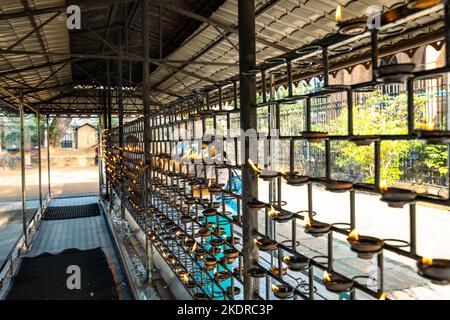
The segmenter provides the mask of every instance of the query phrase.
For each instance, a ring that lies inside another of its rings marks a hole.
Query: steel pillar
[[[241,129],[245,132],[252,129],[256,131],[257,125],[256,100],[256,80],[254,75],[250,75],[246,72],[256,68],[256,50],[255,27],[255,0],[244,0],[238,2],[239,40],[240,80],[240,111]],[[249,300],[254,299],[254,294],[259,288],[259,283],[252,283],[252,277],[248,274],[249,269],[253,267],[258,260],[258,250],[254,241],[254,231],[258,225],[257,210],[248,207],[247,203],[258,198],[258,177],[252,170],[248,162],[251,147],[256,148],[256,146],[249,146],[251,140],[241,142],[243,146],[242,179],[242,185],[243,213],[242,217],[243,231],[243,256],[244,278],[244,299]]]
[[[25,162],[25,140],[24,133],[25,135],[24,124],[24,114],[23,93],[23,89],[19,89],[19,99],[20,121],[20,143],[21,165],[21,184],[22,190],[21,188],[22,211],[22,221],[24,241],[25,247],[28,248],[27,232],[26,209],[27,211],[26,202],[26,180],[25,173],[26,175],[25,169],[26,171]]]
[[[51,168],[50,153],[50,149],[49,130],[50,129],[49,122],[49,118],[47,115],[46,120],[46,124],[47,128],[46,132],[47,136],[47,152],[48,178],[48,196],[50,200],[52,196],[51,193]]]
[[[41,137],[41,114],[39,113],[38,112],[37,117],[38,145],[38,163],[39,169],[38,173],[39,187],[38,185],[39,193],[39,206],[41,214],[43,214],[43,208],[42,187],[42,167],[41,146],[42,142]]]
[[[118,109],[119,131],[119,145],[120,149],[119,153],[121,170],[123,170],[124,163],[123,158],[124,137],[123,122],[124,115],[123,94],[123,89],[122,91],[123,83],[123,65],[122,42],[122,33],[120,29],[119,35],[118,74],[118,87],[117,91],[118,99]],[[118,190],[120,201],[120,210],[122,219],[126,219],[125,218],[124,180],[123,173],[119,177],[119,190]]]
[[[147,16],[148,10],[148,0],[141,0],[142,12],[142,32],[143,54],[142,84],[143,90],[143,100],[144,122],[144,157],[145,161],[144,182],[144,212],[146,224],[146,228],[148,228],[148,216],[149,212],[148,207],[148,199],[149,197],[148,190],[149,170],[151,162],[149,158],[150,154],[150,129],[149,125],[150,105],[149,68],[149,57],[150,53],[149,38],[149,21]],[[147,247],[146,245],[147,257],[147,272],[150,284],[153,280],[152,253],[152,245],[149,243],[148,230],[145,230]]]
[[[112,105],[111,84],[111,77],[110,73],[111,73],[109,60],[107,63],[107,89],[106,93],[107,109],[107,126],[108,130],[112,130]],[[110,205],[110,208],[112,208],[113,196],[112,188],[112,184],[110,180],[108,186],[107,184],[108,190],[107,192]],[[110,136],[109,138],[108,136],[107,147],[108,145],[108,150],[111,150],[112,145]]]

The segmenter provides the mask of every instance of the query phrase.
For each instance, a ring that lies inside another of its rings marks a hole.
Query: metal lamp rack
[[[240,162],[241,143],[249,141],[230,133],[235,125],[233,119],[247,111],[239,107],[239,81],[235,79],[218,83],[168,106],[159,112],[123,125],[123,139],[118,139],[119,129],[110,130],[103,135],[107,178],[127,209],[146,232],[151,243],[167,261],[194,299],[240,299],[244,290],[252,292],[250,298],[259,299],[316,299],[314,270],[327,271],[329,278],[322,282],[329,291],[337,293],[348,292],[352,299],[357,299],[357,290],[376,299],[384,294],[384,250],[415,260],[420,268],[424,264],[417,252],[416,201],[449,206],[449,199],[425,195],[412,195],[406,190],[397,190],[400,195],[380,188],[381,145],[384,141],[417,140],[448,145],[450,138],[449,130],[426,132],[417,129],[415,123],[414,84],[450,72],[450,49],[446,54],[446,66],[438,69],[414,72],[406,79],[397,81],[405,85],[407,96],[407,134],[355,135],[353,119],[354,95],[364,89],[383,85],[378,72],[377,30],[371,30],[371,41],[372,81],[353,85],[329,85],[329,45],[314,45],[297,50],[297,54],[321,54],[323,66],[323,89],[294,96],[292,67],[294,59],[278,58],[258,69],[247,71],[245,77],[261,75],[259,84],[262,100],[255,108],[267,111],[268,129],[280,129],[280,108],[285,105],[304,101],[305,131],[298,135],[280,136],[279,140],[289,145],[288,164],[290,172],[280,172],[268,167],[263,169],[271,171],[269,176],[254,171],[251,175],[269,182],[269,202],[265,203],[255,199],[246,200],[232,185],[233,172],[249,164]],[[375,257],[380,271],[376,278],[376,288],[369,287],[358,280],[367,279],[367,275],[352,277],[337,273],[333,268],[334,260],[333,245],[336,234],[347,236],[352,246],[361,244],[351,242],[351,232],[358,225],[355,196],[358,191],[380,194],[390,205],[409,208],[409,241],[394,239],[378,239],[380,247],[368,252]],[[332,145],[333,141],[351,141],[357,145],[372,146],[375,171],[373,184],[332,180]],[[312,106],[315,99],[338,93],[345,96],[348,114],[347,135],[337,135],[313,131]],[[314,220],[313,184],[322,184],[331,192],[341,192],[348,195],[350,204],[348,223],[327,224]],[[321,177],[305,176],[295,173],[296,161],[296,145],[298,141],[324,144],[325,175]],[[302,253],[297,238],[298,229],[297,220],[306,220],[305,232],[327,239],[327,256],[308,257]],[[294,184],[307,186],[307,204],[302,212],[290,212],[284,208],[283,193],[283,179],[289,184],[289,178],[298,179]],[[211,164],[202,152],[212,152],[204,138],[207,128],[218,133],[218,118],[225,118],[226,135],[218,135],[214,141],[220,160]],[[289,96],[281,100],[274,98],[276,72],[269,72],[281,66],[286,66],[285,78]],[[285,223],[292,223],[290,240],[281,242],[275,241],[277,220],[286,217]],[[252,225],[243,223],[243,208],[251,208],[255,215],[264,215],[265,230],[259,230],[257,223]],[[270,135],[263,137],[270,142],[258,146],[268,150],[269,157],[276,160],[279,155],[273,153]],[[250,234],[255,243],[246,244],[235,234]],[[449,48],[449,19],[445,19],[446,42]],[[231,200],[237,210],[230,215],[228,206]],[[237,253],[234,258],[226,258],[226,249]],[[430,277],[435,283],[448,284],[447,280]],[[449,4],[445,2],[445,17],[449,16]],[[220,185],[219,176],[227,176],[226,182]],[[245,252],[244,247],[254,245],[253,249]],[[449,270],[448,261],[441,261],[445,267]],[[244,258],[251,262],[250,269]],[[261,290],[261,283],[265,283],[265,289]],[[296,286],[292,279],[301,284]],[[297,260],[302,262],[296,267]]]

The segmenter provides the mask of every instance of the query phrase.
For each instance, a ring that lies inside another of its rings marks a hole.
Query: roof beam
[[[48,68],[50,65],[55,66],[57,65],[69,63],[77,61],[79,59],[63,59],[65,60],[56,61],[48,63],[46,63],[38,65],[33,65],[22,68],[6,70],[4,71],[0,71],[0,75],[18,74],[18,73],[30,71],[44,68]],[[1,48],[0,51],[1,53]]]
[[[220,44],[226,39],[230,37],[233,33],[229,32],[224,32],[224,35],[211,43],[205,48],[195,55],[195,56],[190,60],[195,61]],[[268,10],[272,8],[283,0],[270,0],[259,9],[256,12],[256,18],[260,17],[261,16],[267,12]],[[161,85],[171,78],[171,76],[168,76],[156,84],[155,87],[159,87]],[[199,32],[198,32],[188,39],[188,41],[192,39],[197,35],[201,33],[204,29]],[[181,67],[182,68],[183,68],[187,66],[187,64]]]
[[[72,62],[80,60],[96,59],[105,60],[117,60],[116,52],[107,52],[103,54],[79,54],[75,53],[53,52],[24,51],[22,50],[12,50],[0,49],[0,55],[15,55],[38,56],[48,56],[66,58],[71,58]],[[161,63],[179,64],[196,65],[208,65],[232,67],[238,67],[238,64],[234,63],[204,61],[186,60],[156,59],[151,59],[150,57],[149,61],[156,64]],[[51,62],[36,66],[31,66],[20,69],[13,69],[5,71],[0,71],[0,74],[19,73],[19,72],[28,71],[39,68],[43,68],[63,63],[68,60],[60,60],[62,61]],[[124,60],[139,61],[143,61],[143,57],[131,52],[128,56],[123,57]],[[108,55],[113,54],[115,55]]]
[[[162,0],[152,0],[152,4],[157,4],[171,11],[184,15],[188,17],[223,29],[229,32],[237,34],[239,33],[239,29],[235,27],[230,26],[221,22],[214,18],[210,17],[208,18],[195,13],[176,6]],[[292,51],[292,49],[287,48],[278,44],[272,42],[259,35],[256,35],[256,40],[261,43],[285,53]]]
[[[30,37],[59,16],[61,12],[58,12],[52,16],[31,31],[26,35],[18,40],[13,44],[8,47],[7,50],[11,50],[18,45]]]

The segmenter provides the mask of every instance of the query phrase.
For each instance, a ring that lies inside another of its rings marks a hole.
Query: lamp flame
[[[189,159],[192,160],[197,160],[202,159],[202,155],[198,152],[190,154]]]
[[[287,176],[287,175],[286,171],[285,171],[281,169],[280,172],[281,175],[283,176]]]
[[[278,286],[274,285],[272,285],[272,291],[276,293],[280,291],[280,288]]]
[[[261,245],[261,243],[258,239],[254,239],[254,243],[257,245]]]
[[[379,185],[379,188],[381,192],[384,192],[388,190],[388,185],[386,180],[382,180]]]
[[[356,230],[357,229],[353,229],[349,234],[348,236],[351,240],[352,239],[356,241],[359,241],[359,235]]]
[[[323,274],[323,281],[326,282],[332,282],[332,280],[330,276],[326,270],[325,270]]]
[[[284,256],[286,257],[283,257],[283,261],[288,262],[292,261],[290,260],[292,259],[288,256]]]
[[[436,123],[434,122],[428,122],[422,125],[423,129],[423,130],[428,131],[432,131],[436,129]]]
[[[432,265],[433,263],[433,259],[431,258],[426,257],[422,257],[421,261],[423,263],[421,264],[428,265]]]
[[[378,300],[386,300],[386,296],[385,292],[382,292],[379,297]]]
[[[307,227],[311,227],[311,221],[309,217],[309,215],[305,215],[304,219],[305,223],[306,228]]]
[[[278,217],[279,213],[277,210],[276,211],[272,205],[271,205],[270,209],[268,213],[269,216],[272,217]]]
[[[251,166],[255,173],[259,174],[263,171],[257,167],[251,159],[248,159],[248,164]]]
[[[336,13],[336,17],[335,15],[336,21],[337,23],[341,23],[343,21],[342,12],[342,7],[340,4],[337,6]]]

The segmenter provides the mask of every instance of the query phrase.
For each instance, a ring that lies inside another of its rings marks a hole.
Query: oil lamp
[[[176,238],[180,240],[185,238],[186,237],[186,233],[181,230],[177,230],[175,234]]]
[[[195,240],[192,239],[186,236],[184,240],[183,239],[183,244],[188,247],[190,247],[196,244]]]
[[[233,245],[239,244],[241,240],[241,238],[235,236],[233,237],[228,237],[226,238],[226,242]]]
[[[424,139],[428,144],[443,145],[448,145],[450,142],[450,132],[448,131],[437,130],[436,128],[437,126],[436,119],[419,125],[419,128],[414,131],[418,138]]]
[[[262,278],[267,276],[267,270],[261,267],[252,267],[248,272],[249,275],[254,278]]]
[[[254,241],[258,248],[262,251],[271,251],[277,249],[278,245],[278,243],[274,240],[267,238],[261,238],[259,239],[254,239]]]
[[[391,84],[392,83],[403,83],[414,76],[413,71],[415,67],[415,63],[402,63],[400,64],[390,64],[379,66],[376,71],[375,71],[378,77],[378,80],[382,82]]]
[[[217,215],[217,209],[213,208],[208,208],[204,210],[203,210],[202,214],[206,217],[212,217]]]
[[[224,250],[223,253],[226,258],[228,263],[232,263],[239,255],[239,251],[237,249],[233,248],[228,248]]]
[[[352,251],[356,252],[359,258],[366,259],[371,259],[374,253],[377,253],[381,251],[384,245],[384,241],[374,237],[366,236],[359,235],[354,228],[349,234],[347,240],[351,244]]]
[[[310,261],[308,258],[302,255],[297,255],[295,256],[287,256],[283,257],[283,261],[287,264],[288,268],[293,271],[300,271],[305,270],[309,267]]]
[[[241,293],[241,289],[239,287],[233,286],[235,287],[230,286],[226,288],[226,293],[231,296],[232,295],[234,295],[235,296],[240,294]]]
[[[262,170],[256,166],[252,160],[250,159],[248,159],[248,163],[256,174],[262,179],[266,181],[268,181],[271,179],[278,177],[280,174],[279,172],[271,170],[267,170],[267,169]]]
[[[286,299],[291,298],[294,296],[295,292],[293,287],[285,285],[272,285],[272,291],[277,298],[282,299]]]
[[[215,269],[214,274],[214,279],[219,282],[222,282],[230,278],[231,275],[230,274],[227,270],[221,271],[217,271],[217,269]]]
[[[418,273],[424,277],[431,280],[433,283],[438,284],[445,285],[450,283],[450,260],[439,259],[435,259],[423,257],[417,262],[417,266],[419,271]]]
[[[203,259],[205,265],[207,269],[211,270],[214,269],[217,263],[217,259],[215,257],[211,256],[207,256],[207,257]]]
[[[372,136],[368,137],[364,136],[354,136],[350,138],[350,140],[358,146],[368,146],[375,142],[380,141],[380,137],[376,136]]]
[[[192,247],[191,247],[190,251],[195,255],[199,257],[204,256],[206,254],[206,250],[202,248],[198,248],[198,244],[196,241]]]
[[[328,133],[327,132],[313,131],[303,131],[305,132],[301,132],[301,136],[303,136],[308,142],[313,143],[319,143],[323,140],[327,139],[328,135]]]
[[[193,294],[193,298],[196,300],[209,300],[208,296],[204,293],[203,292],[200,292]]]
[[[212,246],[218,247],[224,244],[224,240],[221,238],[215,238],[211,239],[209,243],[210,243],[211,247]]]
[[[386,181],[381,181],[379,187],[381,194],[381,200],[388,203],[389,206],[395,208],[402,208],[405,204],[414,202],[417,196],[417,194],[415,191],[392,187],[388,187]]]
[[[338,5],[336,12],[336,21],[339,28],[339,33],[344,35],[353,36],[360,34],[366,31],[367,27],[367,17],[362,17],[354,18],[346,20],[343,19],[343,13],[342,6]]]
[[[266,206],[266,204],[258,200],[253,200],[249,202],[248,201],[247,205],[249,208],[260,209],[265,208]]]
[[[309,215],[305,215],[305,225],[304,229],[306,233],[310,234],[315,237],[319,237],[323,235],[328,233],[331,229],[331,225],[329,224],[316,221],[312,221],[309,217]]]
[[[279,276],[280,274],[280,269],[278,267],[274,267],[270,268],[270,270],[271,273]],[[286,275],[287,273],[287,268],[281,268],[281,275]]]
[[[210,179],[208,183],[208,191],[213,194],[217,194],[222,192],[223,185],[216,183],[215,179]]]
[[[336,274],[329,274],[325,269],[323,276],[323,282],[327,290],[337,293],[347,292],[351,290],[352,289],[354,284],[353,280],[347,279]]]
[[[282,170],[281,169],[280,173],[285,180],[288,185],[297,186],[301,186],[305,184],[309,181],[309,176],[307,176],[301,175],[296,172],[285,172]]]
[[[182,215],[180,218],[180,222],[184,224],[186,224],[192,222],[192,217],[189,215]]]
[[[280,211],[275,210],[273,206],[271,204],[268,214],[273,220],[279,223],[284,223],[289,221],[293,219],[294,217],[294,213],[283,211],[280,212]]]
[[[200,238],[205,238],[211,235],[211,230],[209,228],[205,227],[201,227],[198,232],[198,236],[202,237]]]
[[[334,192],[338,192],[336,193],[348,191],[352,189],[353,187],[353,183],[351,182],[345,181],[341,181],[328,179],[323,182],[327,191]]]

